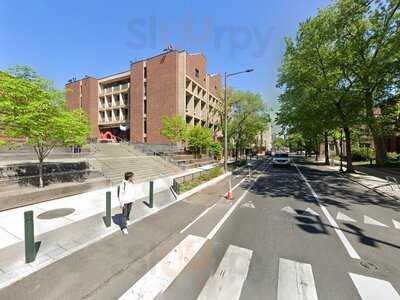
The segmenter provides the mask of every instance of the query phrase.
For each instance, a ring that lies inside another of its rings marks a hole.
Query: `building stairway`
[[[121,143],[114,143],[110,144],[97,144],[94,156],[90,163],[93,168],[101,171],[104,176],[110,180],[113,185],[120,183],[122,181],[124,172],[132,171],[135,175],[135,182],[141,182],[162,177],[174,175],[179,173],[181,169],[175,165],[168,162],[160,157],[146,155],[132,145]]]

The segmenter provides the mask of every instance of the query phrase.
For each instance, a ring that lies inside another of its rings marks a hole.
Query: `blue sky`
[[[100,77],[129,69],[129,61],[144,58],[158,53],[170,43],[177,49],[185,49],[191,52],[203,52],[207,56],[209,73],[222,72],[233,72],[254,67],[255,72],[232,78],[228,84],[237,88],[261,93],[268,104],[273,105],[280,90],[275,89],[278,68],[281,62],[284,49],[284,37],[295,35],[299,23],[316,14],[317,10],[329,4],[331,0],[258,0],[236,1],[231,0],[197,1],[145,1],[123,0],[114,1],[92,0],[23,1],[1,0],[0,5],[0,70],[15,64],[26,64],[32,66],[41,75],[55,81],[57,86],[62,88],[67,80],[73,77],[79,78],[85,75]]]

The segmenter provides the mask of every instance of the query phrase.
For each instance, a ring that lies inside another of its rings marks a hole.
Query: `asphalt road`
[[[247,169],[233,176],[234,202],[229,202],[223,198],[227,185],[225,181],[133,225],[127,237],[115,234],[68,257],[0,291],[0,299],[198,299],[400,299],[400,229],[393,220],[400,222],[400,205],[321,167],[301,165],[287,168],[274,168],[265,161],[256,163],[249,179]]]

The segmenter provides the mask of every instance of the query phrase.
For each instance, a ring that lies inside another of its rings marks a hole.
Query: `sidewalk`
[[[54,200],[0,212],[0,289],[19,279],[103,238],[120,230],[121,218],[121,211],[119,202],[116,195],[116,186]],[[142,202],[148,202],[149,188],[149,182],[135,184],[137,199],[133,206],[131,216],[132,221],[128,223],[136,222],[178,201],[170,189],[174,177],[210,168],[213,166],[206,166],[190,170],[178,175],[158,179],[154,181],[154,207],[150,208]],[[25,265],[24,246],[24,211],[32,210],[34,214],[35,242],[41,242],[35,262]],[[107,228],[104,223],[103,218],[105,214],[105,200],[107,191],[111,191],[112,211],[113,221],[111,227]]]
[[[389,181],[384,178],[371,175],[373,172],[367,172],[370,174],[367,174],[365,168],[359,168],[355,165],[356,173],[349,174],[345,174],[346,177],[372,190],[373,190],[379,194],[386,196],[400,202],[400,186],[393,183]],[[332,170],[339,171],[340,168],[337,161],[334,161],[335,166],[325,166]],[[343,167],[345,171],[346,170],[345,163]],[[389,174],[388,174],[388,176],[394,176]]]

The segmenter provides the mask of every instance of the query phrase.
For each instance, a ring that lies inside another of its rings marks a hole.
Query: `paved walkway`
[[[0,288],[12,281],[25,276],[104,237],[120,230],[120,225],[122,221],[120,205],[117,198],[116,187],[111,187],[45,202],[0,212]],[[135,222],[148,216],[178,201],[170,190],[174,177],[211,168],[211,165],[186,171],[179,175],[161,178],[154,181],[154,208],[148,208],[149,182],[143,182],[135,185],[137,199],[132,208],[131,219]],[[35,262],[25,265],[24,248],[24,211],[33,210],[36,241],[40,241],[40,245]],[[111,191],[112,197],[111,201],[113,221],[112,226],[107,228],[103,220],[105,215],[106,191]]]
[[[389,197],[395,200],[400,201],[400,186],[394,182],[385,178],[386,176],[373,176],[370,172],[366,173],[366,168],[360,168],[354,167],[356,168],[356,172],[352,174],[346,174],[347,177],[357,182],[362,185],[375,191],[379,193]],[[336,165],[332,166],[328,166],[327,168],[338,171],[340,167]],[[387,176],[391,176],[393,175],[388,174]],[[346,170],[345,165],[344,166],[344,170]]]

